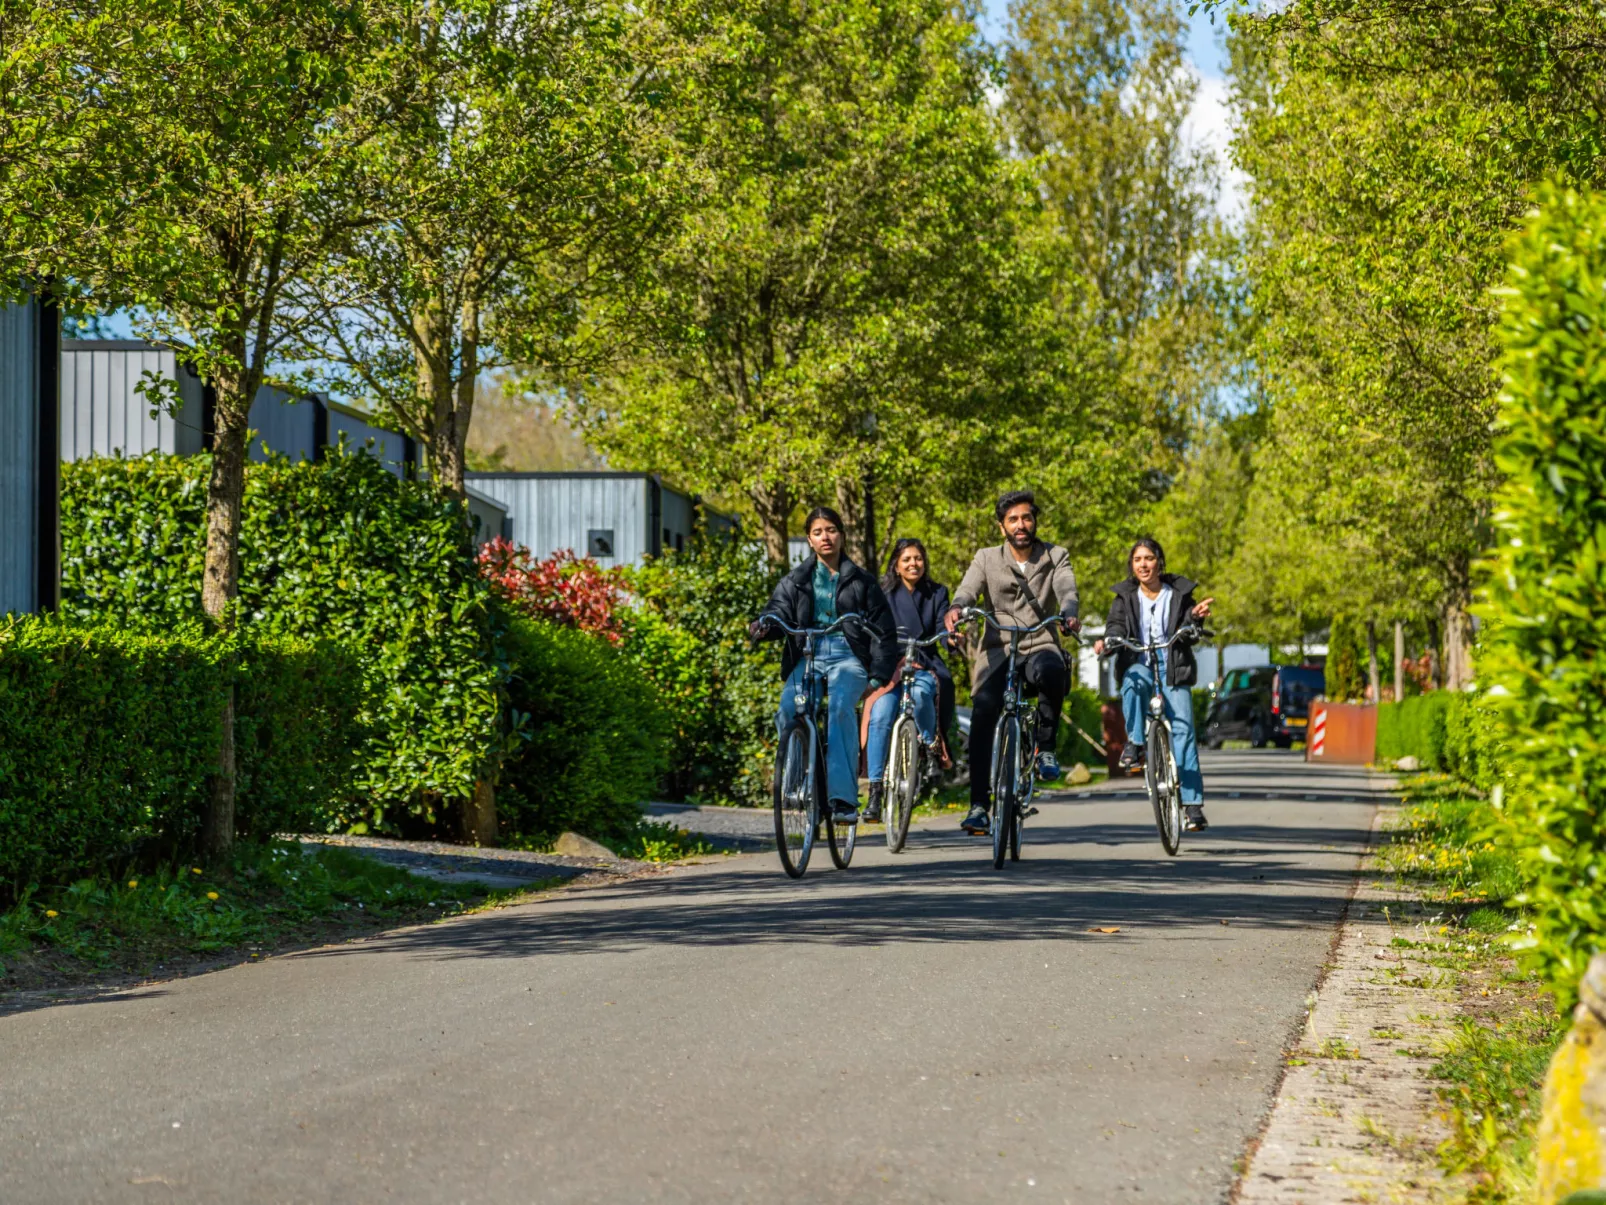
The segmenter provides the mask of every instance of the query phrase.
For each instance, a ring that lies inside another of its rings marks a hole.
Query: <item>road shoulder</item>
[[[1386,882],[1377,864],[1380,837],[1399,808],[1379,807],[1367,852],[1328,961],[1262,1131],[1231,1199],[1239,1205],[1337,1205],[1348,1202],[1425,1200],[1442,1178],[1433,1154],[1447,1133],[1429,1075],[1453,1026],[1456,1007],[1453,986],[1432,953],[1443,935],[1429,906],[1407,887]]]

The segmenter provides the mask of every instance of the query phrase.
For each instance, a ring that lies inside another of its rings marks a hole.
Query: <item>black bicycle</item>
[[[940,778],[935,750],[920,739],[915,713],[913,681],[917,673],[926,671],[916,661],[917,650],[932,648],[948,637],[944,634],[928,639],[908,637],[901,640],[904,648],[900,678],[900,713],[891,732],[886,781],[886,839],[890,851],[897,854],[905,846],[913,810],[920,798]]]
[[[797,680],[793,722],[781,733],[776,755],[773,801],[778,852],[784,870],[791,878],[800,878],[805,873],[823,820],[833,863],[842,870],[849,866],[855,849],[857,826],[853,824],[837,825],[830,815],[826,797],[826,725],[819,717],[823,704],[822,679],[815,666],[815,647],[818,639],[841,630],[844,624],[859,617],[848,613],[824,628],[797,629],[770,613],[759,619],[803,640],[803,670]]]
[[[1168,855],[1177,855],[1183,828],[1181,790],[1172,742],[1170,722],[1166,718],[1161,674],[1157,663],[1153,668],[1154,690],[1148,702],[1144,725],[1144,770],[1145,784],[1162,844]],[[1106,650],[1121,648],[1141,656],[1169,649],[1180,639],[1210,638],[1213,634],[1195,624],[1183,624],[1170,638],[1140,645],[1120,636],[1106,636],[1104,643]]]
[[[1019,861],[1024,821],[1038,812],[1031,802],[1035,794],[1037,761],[1039,754],[1035,706],[1029,701],[1018,678],[1018,651],[1022,638],[1062,622],[1061,616],[1050,616],[1029,627],[1002,626],[991,613],[972,607],[962,612],[962,619],[979,618],[1009,638],[1003,708],[995,728],[991,768],[993,811],[991,827],[994,869],[1002,868],[1007,854],[1010,861]],[[1023,735],[1023,726],[1031,733],[1029,741]]]

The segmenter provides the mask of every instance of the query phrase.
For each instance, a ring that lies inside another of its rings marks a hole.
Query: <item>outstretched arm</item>
[[[948,611],[944,621],[946,630],[951,633],[956,630],[960,610],[975,605],[985,592],[986,584],[985,570],[978,551],[967,569],[953,597],[952,604]]]

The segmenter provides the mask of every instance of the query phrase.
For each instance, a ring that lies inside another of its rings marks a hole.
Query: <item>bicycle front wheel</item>
[[[783,733],[777,748],[773,797],[775,828],[778,852],[783,869],[791,878],[800,878],[806,870],[815,839],[815,789],[809,770],[809,733],[805,724],[798,720]]]
[[[1015,813],[1009,836],[1010,845],[1009,856],[1011,861],[1019,861],[1022,839],[1022,831],[1035,794],[1036,752],[1034,745],[1022,740],[1016,787],[1013,793],[1016,801]]]
[[[994,869],[1002,869],[1015,829],[1018,802],[1016,796],[1020,735],[1018,718],[1011,714],[1001,718],[996,731],[992,767],[993,804],[992,833]]]
[[[1180,819],[1175,805],[1174,770],[1170,769],[1170,732],[1163,720],[1150,723],[1146,736],[1147,742],[1144,766],[1145,781],[1162,845],[1168,855],[1176,855],[1180,840]]]
[[[921,774],[919,740],[916,725],[906,718],[900,718],[892,734],[889,767],[886,783],[886,839],[891,853],[900,853],[906,842],[913,809],[919,792]]]
[[[1168,731],[1164,758],[1168,787],[1167,796],[1171,831],[1176,834],[1172,847],[1168,852],[1176,854],[1184,828],[1180,781],[1173,750],[1170,743]]]

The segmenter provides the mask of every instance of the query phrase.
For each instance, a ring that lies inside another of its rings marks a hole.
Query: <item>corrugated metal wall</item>
[[[381,460],[388,470],[400,476],[406,476],[407,440],[403,435],[373,424],[358,411],[333,403],[328,403],[328,446],[337,446],[343,434],[348,449],[365,451]]]
[[[661,491],[662,552],[679,551],[690,541],[693,529],[694,508],[690,497],[666,486]]]
[[[63,460],[78,460],[93,455],[138,456],[150,451],[194,455],[203,449],[203,384],[178,366],[173,352],[136,341],[118,340],[65,341],[61,359],[61,453]],[[150,404],[135,389],[147,371],[176,382],[181,401],[178,414],[150,417]]]
[[[276,387],[262,386],[254,400],[248,418],[248,427],[257,433],[249,445],[248,454],[250,460],[260,463],[266,462],[271,454],[286,457],[292,461],[317,459],[320,402],[298,397]]]
[[[638,565],[650,551],[648,480],[645,476],[618,474],[510,474],[470,473],[468,479],[475,489],[501,502],[507,508],[512,530],[511,539],[542,559],[566,548],[582,556],[592,554],[604,565]],[[605,540],[612,555],[600,555],[601,542]],[[593,534],[600,543],[593,546]]]
[[[29,612],[35,610],[38,579],[38,390],[39,306],[31,303],[0,307],[0,612]]]

